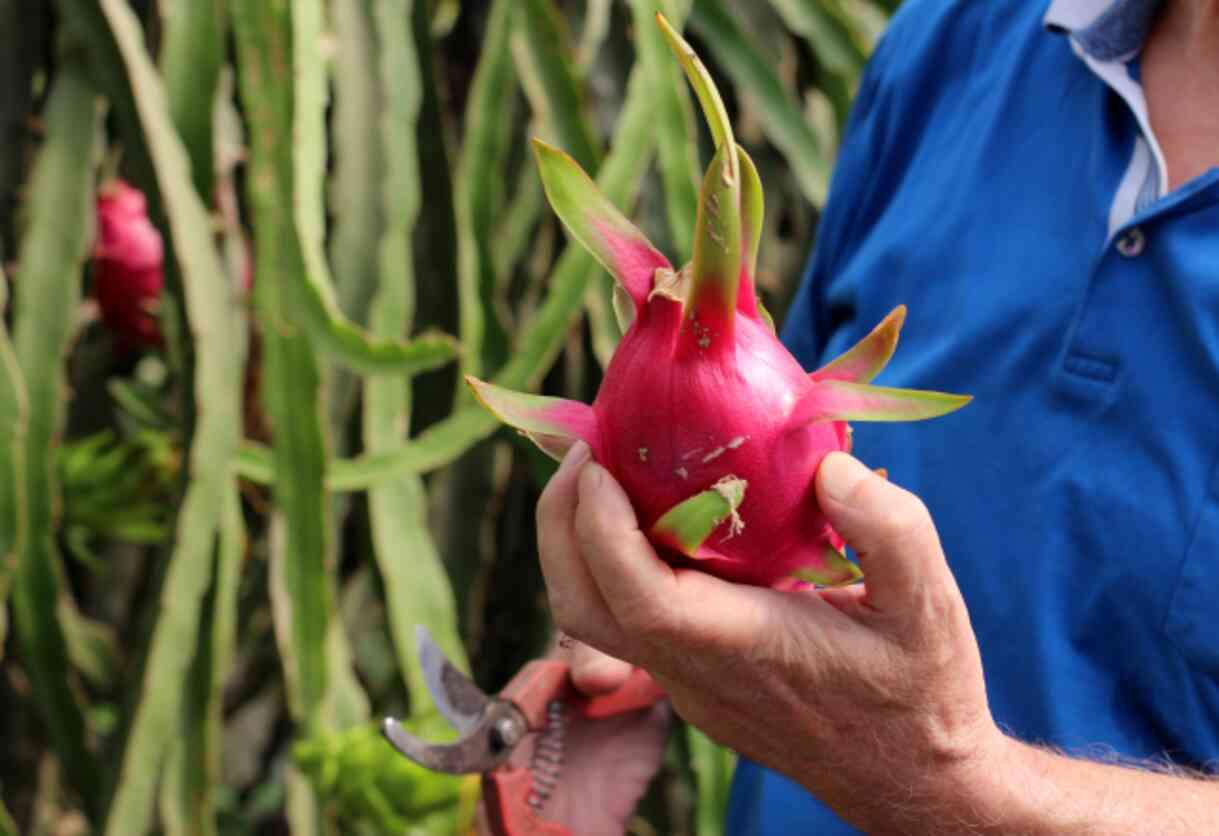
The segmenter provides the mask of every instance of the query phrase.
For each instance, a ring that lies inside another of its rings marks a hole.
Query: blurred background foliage
[[[839,138],[863,63],[896,0],[56,0],[0,0],[0,665],[0,834],[460,833],[469,830],[478,783],[427,774],[390,752],[373,725],[386,712],[408,717],[419,733],[440,734],[414,658],[414,625],[421,624],[491,692],[552,640],[535,550],[532,510],[552,465],[472,403],[458,372],[590,401],[618,337],[606,277],[578,246],[570,246],[546,204],[525,140],[538,135],[568,150],[676,263],[690,257],[696,183],[711,144],[651,18],[659,10],[681,25],[722,86],[741,141],[758,164],[768,200],[758,282],[770,311],[782,317],[809,251]],[[637,834],[719,833],[732,757],[689,729],[674,735],[663,769],[631,829]],[[127,197],[125,182],[144,195],[151,233],[137,195],[127,216],[103,206]]]

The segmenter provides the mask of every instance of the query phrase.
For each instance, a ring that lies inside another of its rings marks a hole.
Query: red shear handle
[[[544,818],[528,804],[527,799],[532,790],[533,779],[528,768],[501,768],[482,775],[483,804],[492,836],[573,836],[570,830],[557,822]]]
[[[649,707],[664,697],[664,693],[647,672],[640,668],[635,668],[625,683],[610,694],[591,696],[582,695],[571,683],[569,666],[564,662],[546,659],[533,661],[527,664],[498,696],[513,703],[523,714],[530,730],[539,731],[545,727],[547,705],[556,699],[568,704],[583,716],[592,719],[599,719]]]
[[[622,686],[608,694],[589,697],[578,692],[572,684],[568,664],[555,660],[537,660],[527,664],[498,696],[513,703],[525,718],[529,729],[536,732],[545,729],[547,706],[555,700],[562,701],[586,719],[595,720],[648,708],[665,697],[664,693],[646,671],[637,667]],[[564,826],[543,817],[544,809],[534,809],[529,803],[534,778],[528,768],[507,766],[485,773],[482,778],[483,804],[491,834],[495,836],[577,836]]]
[[[599,719],[650,707],[665,697],[665,693],[650,675],[643,668],[634,668],[628,680],[616,690],[608,694],[589,697],[577,697],[571,701],[582,715],[590,719]]]

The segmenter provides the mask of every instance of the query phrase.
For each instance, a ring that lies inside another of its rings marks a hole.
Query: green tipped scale
[[[728,536],[732,536],[739,521],[736,517],[737,510],[744,499],[747,486],[745,481],[732,476],[726,476],[706,491],[699,493],[666,512],[649,530],[648,535],[654,540],[660,541],[685,554],[696,557],[699,550],[718,526],[728,520],[733,520],[735,524],[730,524]]]
[[[876,377],[889,361],[895,351],[901,328],[904,323],[907,311],[903,304],[891,311],[872,331],[867,337],[851,349],[813,373],[814,380],[843,380],[866,384]]]
[[[806,567],[798,569],[791,574],[794,579],[821,587],[833,587],[846,585],[862,579],[863,574],[859,567],[848,559],[841,550],[826,543],[822,552],[823,568]]]
[[[825,453],[850,447],[849,420],[918,420],[945,414],[967,404],[969,397],[875,386],[870,384],[892,355],[906,311],[900,306],[849,352],[809,375],[776,339],[772,324],[756,298],[754,280],[764,214],[762,190],[755,165],[735,141],[725,107],[704,66],[679,34],[660,16],[657,21],[698,97],[717,147],[699,192],[692,262],[678,271],[617,208],[610,204],[569,155],[535,140],[534,147],[547,196],[569,233],[595,256],[618,283],[617,304],[626,332],[609,365],[594,404],[513,392],[468,377],[481,403],[557,459],[579,439],[626,489],[645,532],[662,557],[737,581],[769,585],[797,577],[823,586],[858,581],[860,570],[843,555],[844,544],[815,503],[811,482]]]
[[[695,230],[692,279],[687,306],[693,316],[686,328],[699,328],[699,320],[722,320],[726,338],[731,338],[737,301],[742,252],[739,169],[735,144],[726,143],[720,146],[706,174],[701,191]],[[708,340],[709,335],[696,334],[695,345]]]
[[[670,47],[680,63],[700,103],[717,148],[727,143],[734,143],[733,133],[725,105],[706,68],[693,49],[669,23],[663,14],[657,13],[656,20]]]
[[[652,246],[641,232],[599,192],[595,183],[568,154],[535,138],[532,145],[547,197],[571,234],[614,278],[617,286],[637,305],[643,302],[651,288],[652,271],[669,266],[667,259]]]

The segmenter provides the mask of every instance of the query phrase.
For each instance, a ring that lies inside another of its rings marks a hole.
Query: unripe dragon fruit
[[[466,378],[484,405],[558,459],[580,438],[589,444],[593,457],[623,485],[650,540],[672,564],[696,567],[736,582],[775,586],[796,579],[828,586],[859,579],[859,569],[843,555],[843,542],[818,507],[812,482],[826,453],[850,448],[850,420],[916,420],[945,414],[967,404],[969,397],[868,385],[892,355],[906,311],[899,306],[853,349],[809,375],[776,337],[770,320],[755,296],[754,274],[763,216],[762,188],[753,162],[735,142],[720,96],[690,46],[658,15],[658,20],[696,91],[718,147],[701,186],[692,262],[678,271],[596,189],[595,185],[569,156],[536,140],[534,146],[548,198],[571,235],[591,252],[617,281],[616,306],[629,322],[593,404],[513,392],[473,378]]]
[[[97,235],[93,253],[93,290],[104,323],[125,348],[134,348],[161,345],[162,337],[154,311],[163,285],[163,246],[160,234],[148,218],[145,197],[141,192],[121,180],[114,180],[104,185],[99,191],[96,203]]]

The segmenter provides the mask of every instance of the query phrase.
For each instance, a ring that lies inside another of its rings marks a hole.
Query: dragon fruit
[[[93,254],[93,291],[105,325],[126,349],[156,346],[163,342],[154,310],[160,296],[163,282],[163,246],[161,236],[149,219],[144,194],[121,180],[113,180],[100,189],[96,203],[97,233]]]
[[[691,47],[658,15],[658,20],[700,100],[718,147],[701,187],[692,262],[678,271],[598,191],[586,174],[566,154],[535,139],[534,146],[547,196],[572,237],[586,247],[616,280],[615,304],[625,329],[593,404],[510,391],[473,378],[466,379],[484,405],[557,459],[580,438],[589,444],[594,458],[621,483],[658,554],[676,565],[693,566],[736,582],[771,586],[800,581],[830,586],[859,579],[861,571],[844,555],[844,543],[817,506],[812,479],[828,451],[850,451],[850,421],[918,420],[945,414],[967,404],[969,397],[869,385],[892,355],[906,311],[899,306],[853,349],[809,375],[776,337],[770,320],[755,295],[754,275],[763,215],[762,188],[753,162],[735,142],[721,98]]]

